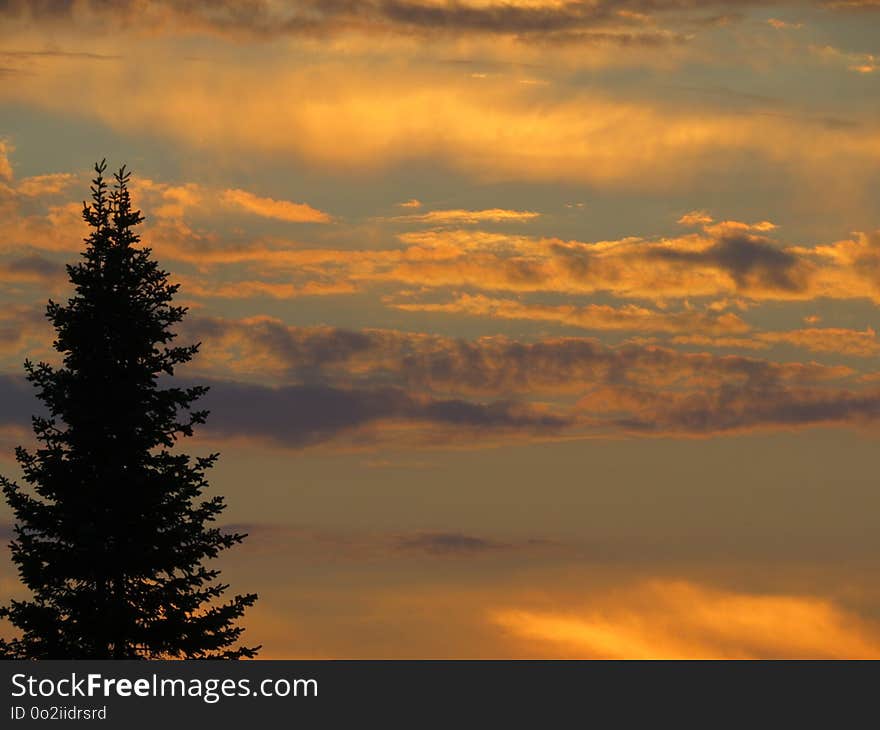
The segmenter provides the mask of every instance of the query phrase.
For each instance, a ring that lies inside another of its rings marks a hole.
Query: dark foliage
[[[172,327],[184,317],[187,308],[171,305],[177,289],[133,231],[144,217],[132,208],[124,166],[115,176],[115,184],[107,187],[104,162],[95,166],[91,205],[84,204],[83,216],[91,229],[80,263],[66,267],[76,294],[64,305],[49,301],[46,314],[56,330],[55,349],[64,356],[61,367],[25,362],[27,375],[48,413],[32,420],[39,447],[32,453],[20,447],[16,452],[26,487],[0,477],[4,494],[17,518],[11,556],[33,600],[12,601],[0,611],[20,632],[20,638],[0,643],[0,653],[21,658],[234,658],[254,656],[256,649],[235,646],[243,629],[235,624],[257,597],[251,594],[220,601],[228,586],[218,581],[219,572],[203,564],[241,541],[246,535],[224,533],[212,524],[225,507],[223,497],[202,498],[207,472],[218,456],[195,458],[173,450],[176,441],[204,422],[208,412],[192,409],[206,387],[166,387],[177,366],[191,360],[200,346],[174,346]]]

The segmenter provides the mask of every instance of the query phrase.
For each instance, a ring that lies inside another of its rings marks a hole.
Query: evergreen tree
[[[49,301],[46,314],[56,330],[55,349],[64,356],[60,367],[25,361],[25,370],[48,414],[32,420],[39,447],[32,453],[20,447],[15,451],[27,487],[0,477],[4,494],[17,519],[11,553],[21,579],[33,594],[32,600],[12,601],[0,611],[22,633],[18,639],[0,643],[0,652],[20,658],[236,658],[253,656],[258,648],[235,646],[242,629],[235,624],[257,597],[252,593],[219,602],[228,586],[218,581],[219,572],[203,564],[247,537],[223,532],[211,524],[225,508],[223,497],[201,498],[217,454],[195,459],[172,450],[178,438],[192,435],[194,426],[204,423],[208,412],[191,408],[207,387],[162,387],[178,366],[192,359],[200,345],[174,346],[172,327],[184,317],[187,308],[170,304],[177,290],[132,229],[144,220],[139,210],[133,210],[124,166],[108,188],[105,162],[95,165],[91,205],[83,205],[83,217],[91,229],[81,262],[66,268],[76,294],[64,305]]]

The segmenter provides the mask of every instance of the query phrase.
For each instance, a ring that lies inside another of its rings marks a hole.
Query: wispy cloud
[[[369,34],[382,33],[425,39],[437,34],[456,37],[508,36],[524,42],[534,39],[551,39],[559,43],[571,42],[570,35],[588,43],[590,34],[599,36],[599,42],[623,37],[622,43],[654,43],[662,33],[652,27],[666,15],[690,28],[715,22],[718,10],[742,5],[730,0],[715,0],[696,7],[669,0],[650,2],[643,0],[619,0],[613,3],[569,2],[518,0],[502,3],[468,1],[450,5],[423,0],[363,1],[355,3],[325,3],[314,0],[298,0],[280,5],[253,0],[244,4],[227,1],[213,2],[203,0],[182,5],[172,0],[156,0],[146,6],[135,0],[121,0],[109,5],[90,3],[33,4],[20,0],[12,0],[3,7],[8,18],[23,17],[45,23],[91,23],[105,30],[129,26],[136,17],[144,32],[169,34],[210,33],[234,37],[267,37],[287,35],[326,37],[335,34]]]
[[[673,344],[689,344],[703,346],[749,349],[768,349],[774,345],[783,344],[808,350],[813,352],[837,354],[859,357],[873,357],[880,354],[880,341],[871,327],[861,330],[827,327],[829,328],[808,328],[783,331],[755,332],[747,337],[714,337],[697,334],[679,335],[672,339]]]
[[[507,608],[491,611],[490,620],[517,642],[527,642],[536,655],[563,658],[618,659],[864,659],[880,657],[880,629],[830,601],[809,595],[765,594],[724,590],[681,580],[656,580],[645,582],[607,596],[593,595],[588,609],[553,612]]]
[[[463,210],[459,209],[447,210],[436,210],[420,214],[401,216],[390,219],[395,222],[424,223],[439,225],[462,224],[475,224],[485,222],[523,222],[533,220],[541,215],[536,212],[494,208],[482,210]]]
[[[308,204],[257,196],[252,193],[239,189],[228,189],[223,194],[223,200],[256,215],[289,222],[310,222],[325,223],[332,219],[328,214],[314,208]]]
[[[779,30],[784,30],[799,29],[803,28],[803,23],[782,20],[777,18],[770,18],[766,21],[772,28]]]
[[[830,45],[810,46],[812,53],[828,62],[843,65],[850,71],[862,74],[870,74],[880,70],[880,56],[870,53],[858,53],[845,51]]]
[[[324,560],[340,558],[359,561],[383,559],[469,559],[494,556],[514,552],[539,552],[558,546],[552,541],[540,538],[512,538],[500,539],[489,535],[468,533],[460,530],[434,531],[404,531],[334,530],[280,523],[253,522],[229,524],[222,527],[223,531],[245,533],[249,536],[245,550],[277,554],[293,550],[310,553],[320,552]],[[0,535],[4,526],[0,522]]]
[[[127,74],[114,66],[99,65],[84,76],[76,63],[58,61],[51,70],[37,71],[25,78],[12,77],[0,88],[0,99],[58,114],[72,114],[121,132],[160,135],[184,144],[242,154],[256,154],[319,165],[337,172],[386,170],[413,160],[433,160],[445,168],[482,180],[569,181],[622,190],[698,189],[697,181],[724,164],[748,156],[756,165],[771,166],[809,180],[847,170],[850,181],[871,175],[879,155],[873,132],[861,125],[827,128],[798,115],[744,115],[736,110],[691,107],[668,101],[621,96],[587,87],[548,97],[542,88],[516,83],[486,84],[446,69],[432,74],[429,86],[419,68],[363,68],[332,60],[304,68],[295,63],[267,74],[258,66],[238,66],[233,74],[223,67],[160,61],[145,66],[134,59],[118,62],[140,76],[137,88],[123,87]],[[108,93],[124,93],[137,98],[123,108],[109,109],[101,102]],[[320,102],[302,103],[317,87],[321,89]]]
[[[669,333],[692,332],[717,333],[744,333],[751,327],[737,315],[730,312],[717,312],[710,309],[670,311],[656,310],[633,304],[618,306],[592,304],[581,306],[528,304],[516,300],[491,298],[484,295],[469,295],[465,294],[452,301],[439,303],[411,302],[389,300],[389,305],[400,310],[458,314],[506,319],[552,322],[594,331],[660,332]]]

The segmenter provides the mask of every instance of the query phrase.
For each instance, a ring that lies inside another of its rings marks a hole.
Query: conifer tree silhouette
[[[235,646],[243,629],[235,623],[258,597],[251,593],[220,602],[228,586],[218,581],[219,572],[202,564],[243,540],[246,535],[225,533],[210,525],[225,508],[223,497],[200,498],[208,484],[205,474],[219,455],[196,458],[172,450],[178,437],[190,436],[209,414],[191,408],[207,387],[161,387],[175,369],[195,356],[200,345],[176,346],[171,328],[185,316],[186,308],[170,304],[177,290],[132,229],[144,219],[132,206],[124,165],[111,187],[104,181],[105,161],[95,165],[91,205],[83,204],[83,217],[91,229],[81,262],[66,268],[75,293],[64,306],[49,300],[46,314],[56,330],[55,349],[64,356],[61,367],[25,361],[25,371],[49,414],[32,419],[39,447],[32,453],[20,447],[15,451],[27,487],[1,477],[0,483],[16,518],[12,555],[21,579],[33,595],[32,600],[13,600],[0,611],[21,633],[18,638],[0,643],[0,653],[19,658],[237,658],[254,656],[258,648]]]

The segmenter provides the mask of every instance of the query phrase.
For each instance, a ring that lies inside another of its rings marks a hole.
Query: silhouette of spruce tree
[[[32,600],[12,601],[0,611],[21,633],[20,637],[0,644],[2,654],[24,658],[251,658],[259,648],[234,647],[243,629],[235,624],[257,597],[252,593],[219,603],[228,586],[217,581],[220,572],[202,564],[243,540],[246,535],[225,533],[210,525],[225,508],[223,497],[199,498],[208,485],[205,474],[219,455],[195,458],[171,450],[178,438],[192,435],[194,426],[204,423],[208,412],[191,408],[207,387],[160,387],[160,383],[196,354],[200,345],[174,346],[171,328],[185,316],[186,308],[170,304],[177,290],[132,229],[144,219],[131,205],[125,166],[115,176],[115,185],[107,187],[104,162],[95,165],[91,205],[83,205],[83,217],[91,229],[81,262],[66,268],[76,293],[64,306],[49,300],[47,316],[56,329],[55,349],[63,355],[62,367],[25,362],[26,374],[49,413],[32,419],[39,447],[32,453],[20,447],[15,452],[28,488],[0,477],[4,494],[17,519],[11,551],[21,579],[33,594]]]

